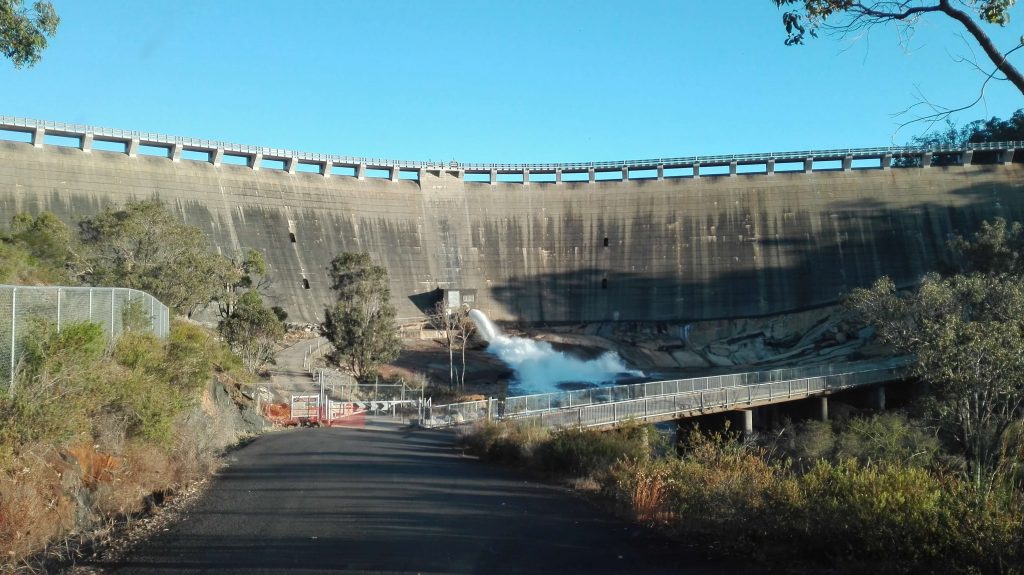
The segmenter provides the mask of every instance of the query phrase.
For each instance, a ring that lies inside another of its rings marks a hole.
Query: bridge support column
[[[924,152],[921,157],[921,168],[930,168],[932,159],[932,152]]]
[[[127,155],[131,158],[137,157],[139,148],[140,146],[140,142],[138,138],[133,138],[127,143],[126,149]]]
[[[562,169],[558,168],[555,171],[555,183],[559,183],[558,184],[562,183]]]
[[[692,169],[694,178],[699,178],[700,176],[700,164],[698,163],[694,163]]]
[[[331,177],[331,173],[333,168],[333,162],[329,161],[326,161],[321,164],[320,169],[320,173],[323,177],[327,178]]]
[[[249,167],[254,171],[258,171],[263,160],[263,156],[261,152],[258,152],[249,157]]]
[[[589,168],[588,170],[589,182],[593,184],[596,180],[596,173],[594,168]]]
[[[729,176],[734,178],[737,174],[738,170],[738,166],[737,162],[734,161],[729,163]]]
[[[852,165],[853,157],[851,156],[845,156],[842,161],[842,171],[849,171],[852,169]]]
[[[291,174],[295,174],[297,170],[297,166],[298,162],[297,158],[291,157],[286,160],[286,169],[287,173]]]
[[[180,162],[182,151],[182,146],[180,143],[176,143],[171,146],[169,157],[174,162]]]
[[[45,134],[45,128],[38,127],[33,130],[31,140],[34,147],[38,148],[42,148],[44,144]]]
[[[961,155],[961,165],[971,165],[973,162],[973,150],[965,150]]]
[[[625,166],[622,169],[622,181],[628,181],[629,179],[629,168]]]
[[[775,172],[775,160],[773,159],[768,159],[766,162],[766,173],[769,175],[773,175]]]
[[[891,168],[892,164],[892,154],[883,154],[880,158],[880,165],[881,169],[886,170]]]
[[[395,182],[400,181],[400,168],[397,166],[393,166],[390,170],[390,181]]]
[[[665,169],[663,165],[658,165],[657,168],[657,178],[658,180],[662,180],[664,179],[664,175]]]
[[[753,433],[753,410],[750,409],[746,410],[741,410],[737,412],[737,427],[746,437]]]
[[[828,398],[823,396],[815,399],[817,403],[817,415],[819,421],[829,421],[828,408]]]
[[[494,185],[498,182],[498,178],[497,171],[496,169],[491,169],[489,174],[490,178],[490,185]]]
[[[870,390],[871,396],[871,407],[876,410],[881,411],[886,409],[886,391],[884,385],[879,385]]]
[[[1000,162],[1003,164],[1012,163],[1014,155],[1016,150],[1014,149],[1010,149],[1004,151],[999,154]]]
[[[92,148],[93,140],[93,133],[84,133],[80,138],[80,149],[85,153],[90,153]]]
[[[813,158],[805,158],[803,164],[803,170],[806,174],[813,171]]]
[[[222,164],[224,152],[222,148],[218,148],[210,153],[210,161],[213,166],[218,167]]]
[[[366,165],[361,163],[356,166],[355,173],[357,179],[361,180],[365,179]]]
[[[529,169],[524,169],[522,173],[522,174],[523,185],[529,185],[530,181],[529,177],[530,173]]]

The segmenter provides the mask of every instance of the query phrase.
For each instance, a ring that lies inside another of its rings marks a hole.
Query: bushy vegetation
[[[689,542],[700,541],[723,555],[778,562],[809,570],[825,568],[839,572],[893,572],[998,573],[1020,572],[1024,565],[1024,498],[1017,488],[983,498],[974,484],[940,456],[936,438],[897,412],[853,420],[842,426],[816,422],[797,426],[797,432],[784,430],[759,443],[742,440],[736,433],[694,431],[680,441],[678,452],[664,452],[651,429],[637,426],[617,431],[541,431],[509,423],[480,425],[464,439],[468,448],[487,459],[527,466],[598,487],[623,514]]]
[[[81,525],[83,518],[130,512],[141,507],[144,496],[155,490],[164,490],[198,475],[210,467],[216,451],[191,448],[204,443],[208,429],[182,424],[200,405],[213,377],[236,378],[242,375],[240,360],[207,329],[183,320],[174,320],[166,341],[141,331],[128,331],[111,344],[101,326],[89,323],[66,325],[58,333],[52,324],[36,321],[24,337],[25,352],[14,384],[0,392],[0,492],[0,547],[8,553],[0,559],[0,569],[14,565],[55,537]],[[191,457],[179,456],[185,450]]]
[[[222,317],[222,342],[213,331],[183,319],[173,319],[167,339],[152,336],[150,315],[140,305],[129,303],[122,311],[123,333],[113,342],[99,325],[90,323],[64,324],[58,333],[54,324],[30,318],[18,334],[22,349],[12,384],[0,386],[0,547],[0,572],[11,570],[64,534],[89,527],[100,519],[137,512],[147,497],[209,473],[220,450],[237,437],[230,417],[210,394],[213,378],[230,390],[273,359],[274,344],[283,336],[283,310],[266,307],[257,290],[267,285],[266,266],[258,252],[250,250],[237,262],[212,253],[200,230],[179,221],[158,201],[131,202],[81,220],[75,234],[53,214],[17,214],[8,233],[0,235],[0,282],[26,285],[112,285],[147,290],[178,313],[187,315],[215,300]]]

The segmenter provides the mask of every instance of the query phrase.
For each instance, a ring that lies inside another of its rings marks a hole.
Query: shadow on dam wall
[[[705,276],[628,272],[598,267],[517,278],[491,288],[491,296],[517,318],[531,318],[534,323],[566,323],[592,321],[689,321],[754,317],[792,312],[838,303],[854,288],[871,286],[879,277],[888,276],[901,288],[916,285],[925,273],[951,267],[949,241],[957,235],[969,237],[980,228],[981,221],[1002,217],[1010,221],[1024,221],[1024,195],[1018,186],[1007,184],[952,190],[949,194],[967,201],[958,205],[927,202],[894,208],[882,199],[833,202],[828,222],[816,235],[809,232],[803,237],[759,237],[718,248],[714,257],[727,261],[717,274]]]

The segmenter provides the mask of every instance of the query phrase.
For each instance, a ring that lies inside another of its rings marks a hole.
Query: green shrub
[[[22,336],[23,353],[13,385],[0,392],[0,441],[0,466],[5,466],[24,446],[37,443],[65,445],[77,438],[86,437],[91,433],[91,418],[104,404],[109,397],[109,387],[104,383],[111,377],[110,366],[104,363],[106,340],[101,326],[89,323],[69,324],[58,334],[54,325],[44,321],[30,321]]]
[[[548,439],[548,431],[543,428],[515,421],[481,422],[476,424],[460,439],[465,447],[472,453],[487,461],[509,464],[521,464],[528,467],[533,465],[534,453],[538,446]]]
[[[916,466],[927,466],[933,463],[940,450],[939,441],[920,427],[915,425],[899,412],[888,412],[867,418],[857,418],[850,420],[836,441],[836,451],[839,458],[854,458],[863,463],[870,462],[899,463]]]
[[[535,454],[537,465],[543,470],[565,476],[600,479],[604,475],[608,473],[616,462],[625,459],[649,459],[656,437],[653,428],[636,425],[609,431],[579,430],[571,429],[556,432],[549,439],[538,446]]]

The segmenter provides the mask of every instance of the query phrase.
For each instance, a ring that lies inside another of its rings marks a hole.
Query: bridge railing
[[[702,377],[666,380],[626,385],[592,388],[562,392],[511,397],[504,400],[503,413],[508,415],[618,401],[655,396],[668,395],[719,388],[750,385],[762,383],[823,376],[858,370],[868,367],[878,367],[878,362],[852,362],[841,364],[827,364],[736,373]],[[896,358],[886,365],[903,365],[906,359]]]
[[[429,410],[427,425],[453,425],[485,419],[510,419],[533,420],[548,426],[560,426],[563,420],[567,421],[577,414],[574,425],[589,426],[609,424],[602,415],[610,410],[613,417],[627,418],[635,416],[640,405],[653,417],[665,414],[659,410],[670,402],[673,408],[687,408],[695,401],[699,409],[715,407],[725,398],[735,397],[748,403],[765,399],[772,401],[779,400],[791,398],[794,393],[811,393],[883,381],[902,371],[908,363],[908,358],[900,357],[877,362],[862,362],[809,366],[693,378],[668,380],[557,393],[494,399],[434,406]]]
[[[641,422],[693,415],[697,413],[737,409],[756,405],[795,400],[858,386],[890,381],[901,376],[905,368],[899,367],[887,367],[863,371],[781,381],[695,391],[663,396],[648,397],[623,401],[517,415],[508,418],[548,428],[582,428],[610,426],[627,421]]]
[[[127,329],[146,329],[161,337],[168,336],[170,315],[168,307],[148,293],[128,288],[100,287],[28,286],[0,285],[0,385],[10,385],[16,377],[18,362],[23,352],[24,338],[31,334],[31,326],[34,321],[46,321],[59,330],[72,323],[87,321],[100,324],[111,340]]]

